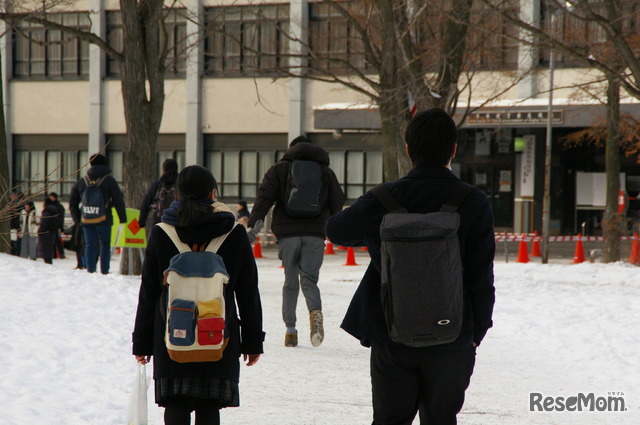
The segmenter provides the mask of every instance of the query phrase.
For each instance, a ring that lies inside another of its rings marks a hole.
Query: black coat
[[[237,225],[217,252],[223,259],[230,279],[225,290],[226,317],[229,334],[229,341],[222,358],[219,362],[177,363],[169,358],[164,341],[165,329],[166,305],[161,306],[160,301],[163,290],[163,273],[168,267],[170,259],[179,252],[169,237],[161,228],[156,226],[152,229],[145,256],[133,340],[133,355],[154,355],[154,379],[184,377],[209,377],[239,382],[239,354],[261,354],[263,350],[262,311],[258,283],[257,270],[251,247],[244,227]],[[216,221],[188,227],[176,227],[181,240],[188,244],[204,244],[229,230],[234,223],[233,214],[226,214],[225,218],[220,214],[216,214]]]
[[[126,223],[127,221],[125,204],[122,192],[115,179],[109,175],[112,171],[105,165],[95,165],[90,167],[87,173],[90,179],[94,180],[107,176],[100,186],[104,198],[107,203],[107,220],[99,224],[113,225],[113,220],[111,207],[115,207],[121,223]],[[69,201],[69,209],[74,223],[80,223],[81,219],[80,202],[81,204],[83,194],[86,188],[86,184],[83,177],[76,182],[71,191]]]
[[[150,224],[149,228],[153,227],[157,223],[161,221],[156,217],[155,214],[148,218],[150,212],[154,213],[156,211],[152,208],[156,200],[156,195],[160,184],[165,182],[171,185],[175,185],[177,177],[176,175],[163,174],[160,179],[154,182],[146,193],[140,206],[140,210],[139,223],[140,227],[146,227],[147,219],[150,218]]]
[[[492,324],[492,314],[495,297],[494,293],[493,262],[495,251],[495,241],[492,210],[486,194],[478,189],[474,189],[457,210],[462,218],[458,233],[464,272],[463,276],[464,294],[464,313],[461,333],[457,340],[441,347],[459,348],[469,346],[474,340],[478,345]],[[341,326],[345,330],[357,338],[367,347],[371,341],[391,344],[382,310],[380,294],[380,266],[381,262],[379,229],[383,215],[387,212],[380,202],[368,192],[351,206],[328,220],[326,228],[327,235],[332,242],[344,246],[366,246],[371,256],[371,262],[352,300]],[[405,177],[386,185],[409,212],[424,213],[438,211],[460,180],[447,168],[418,167],[411,170]]]
[[[263,220],[271,207],[275,202],[272,224],[272,231],[278,239],[290,236],[316,236],[325,238],[324,225],[327,219],[341,210],[345,201],[345,196],[334,173],[329,167],[329,157],[326,151],[314,144],[302,142],[295,145],[288,149],[283,158],[271,167],[265,175],[259,189],[259,193],[252,210],[248,225],[251,229],[257,220]],[[287,214],[284,207],[286,203],[286,187],[290,168],[293,160],[304,160],[318,162],[321,166],[324,186],[327,190],[327,200],[321,213],[318,217],[306,218],[292,217]]]
[[[57,214],[58,228],[62,231],[64,231],[65,223],[65,216],[66,210],[62,204],[57,200],[56,199],[53,203],[57,210]]]
[[[55,239],[58,236],[59,224],[58,216],[59,212],[55,205],[56,204],[50,204],[43,210],[40,221],[38,232],[36,250],[36,256],[39,258],[49,259],[53,258],[54,254]]]

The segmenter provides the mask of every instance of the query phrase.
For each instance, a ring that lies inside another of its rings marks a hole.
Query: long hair
[[[216,182],[211,172],[202,166],[194,165],[184,168],[178,175],[176,182],[176,186],[180,199],[182,202],[178,211],[179,225],[184,226],[199,222],[213,215],[213,209],[210,204],[205,201],[209,199],[209,195],[216,187]]]

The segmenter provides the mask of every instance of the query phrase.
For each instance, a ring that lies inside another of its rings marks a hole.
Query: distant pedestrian
[[[13,255],[20,256],[20,240],[19,235],[21,227],[21,218],[20,214],[24,207],[23,195],[15,190],[13,190],[10,195],[10,224],[11,254]]]
[[[247,202],[243,200],[240,200],[237,205],[236,221],[241,224],[246,228],[247,227],[250,216],[250,214],[248,210]]]
[[[36,252],[37,236],[39,224],[39,220],[36,214],[35,204],[31,201],[27,201],[24,205],[24,207],[20,214],[20,230],[18,234],[20,241],[20,257],[36,260]]]
[[[178,174],[178,164],[176,160],[169,158],[164,161],[162,167],[162,174],[160,178],[153,183],[145,195],[140,206],[139,226],[142,228],[147,228],[147,238],[151,232],[154,225],[161,221],[162,214],[176,199],[176,194],[175,185]],[[149,221],[150,226],[147,226],[147,221]]]
[[[59,211],[54,202],[50,197],[44,198],[44,200],[42,213],[40,219],[37,238],[37,246],[36,253],[38,258],[42,258],[46,264],[52,264],[55,248],[55,240],[59,238],[58,234],[59,230],[59,222],[58,217]]]
[[[258,196],[254,204],[248,224],[248,235],[254,239],[270,209],[275,204],[273,212],[272,230],[278,240],[279,256],[284,266],[285,278],[283,289],[282,315],[286,330],[284,344],[288,347],[295,347],[298,343],[296,309],[300,288],[303,293],[309,313],[311,346],[317,347],[323,342],[324,333],[321,295],[318,287],[319,273],[323,261],[325,245],[324,225],[328,218],[341,210],[345,201],[345,196],[334,173],[329,167],[329,156],[326,151],[306,137],[300,136],[292,140],[282,159],[272,166],[266,173],[260,186]]]
[[[65,222],[65,215],[66,211],[63,205],[59,201],[57,193],[51,192],[48,196],[52,201],[57,210],[56,218],[57,220],[58,228],[55,240],[55,250],[54,257],[65,259],[64,247],[61,238],[61,234],[64,230]]]
[[[111,233],[113,222],[111,207],[115,207],[121,223],[127,223],[126,210],[123,195],[117,182],[111,175],[111,171],[107,164],[107,158],[101,154],[95,154],[90,157],[90,167],[86,176],[78,180],[70,192],[69,207],[74,223],[82,223],[83,212],[93,212],[96,208],[105,209],[105,215],[103,220],[95,222],[83,222],[82,227],[84,233],[85,251],[84,259],[87,271],[91,273],[96,272],[98,252],[99,252],[101,274],[109,273],[111,254]],[[85,211],[88,207],[84,204],[81,209],[80,204],[86,200],[82,197],[88,187],[87,182],[98,185],[104,205],[100,205],[89,211]]]

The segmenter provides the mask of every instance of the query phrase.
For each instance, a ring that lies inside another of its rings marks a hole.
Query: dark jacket
[[[39,224],[36,249],[36,256],[39,258],[52,259],[54,255],[55,238],[58,236],[59,224],[58,216],[59,212],[55,205],[56,204],[50,204],[43,210]]]
[[[467,197],[458,209],[462,219],[458,233],[463,264],[464,310],[462,331],[455,342],[441,346],[447,348],[468,347],[474,340],[478,345],[492,324],[492,314],[494,302],[493,267],[495,244],[492,209],[485,193],[475,188]],[[344,246],[366,246],[371,256],[371,262],[351,302],[341,326],[345,330],[360,340],[363,345],[369,346],[371,341],[391,344],[381,306],[380,289],[380,243],[379,228],[386,209],[368,191],[351,206],[327,221],[327,235],[332,242]],[[385,184],[410,213],[424,213],[438,211],[460,180],[447,168],[418,167],[411,170],[405,178]]]
[[[111,207],[115,207],[121,223],[127,223],[125,203],[122,192],[115,179],[109,175],[112,171],[105,165],[95,165],[90,167],[87,173],[90,179],[94,180],[102,177],[107,176],[100,186],[104,198],[107,203],[107,217],[106,221],[99,224],[113,225],[113,220]],[[83,177],[76,182],[71,191],[69,201],[69,209],[74,223],[81,223],[81,216],[80,205],[86,185]]]
[[[140,210],[139,223],[140,227],[146,227],[147,218],[150,218],[151,228],[161,220],[155,215],[155,209],[152,208],[156,201],[156,194],[161,183],[166,183],[169,185],[175,185],[177,177],[176,175],[163,174],[160,179],[154,182],[146,193],[140,206]],[[151,217],[149,217],[149,212],[153,213]]]
[[[263,350],[262,311],[258,283],[257,270],[251,247],[243,226],[236,226],[217,252],[223,259],[230,279],[225,291],[226,317],[229,334],[229,341],[222,358],[219,362],[177,363],[170,359],[164,342],[166,305],[161,305],[160,299],[165,289],[162,284],[163,280],[163,273],[168,267],[170,260],[178,251],[169,237],[159,226],[152,229],[145,256],[133,339],[133,355],[154,355],[154,378],[199,377],[209,377],[239,382],[239,354],[261,354]],[[176,227],[181,240],[189,245],[207,243],[212,239],[229,231],[236,222],[233,213],[216,213],[214,219],[204,223],[186,227]],[[166,301],[166,295],[162,297]]]
[[[66,210],[62,204],[57,200],[56,199],[53,203],[53,204],[56,208],[57,212],[57,216],[56,216],[58,224],[58,229],[62,231],[64,231],[65,223],[64,224]]]
[[[271,207],[275,202],[272,224],[272,231],[278,239],[290,236],[316,236],[325,238],[324,225],[327,219],[341,210],[344,204],[345,196],[334,173],[329,167],[329,157],[326,151],[315,144],[302,142],[295,145],[288,149],[282,159],[272,166],[265,175],[259,189],[259,193],[252,210],[248,225],[249,228],[253,227],[257,220],[263,220]],[[327,191],[326,203],[319,217],[307,218],[291,217],[286,212],[284,206],[286,202],[286,186],[292,161],[297,160],[315,161],[321,164],[323,184]]]

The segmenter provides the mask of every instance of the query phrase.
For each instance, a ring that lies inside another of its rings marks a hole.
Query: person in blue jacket
[[[120,223],[127,223],[126,210],[123,194],[117,182],[111,175],[111,170],[107,164],[107,158],[101,154],[95,154],[90,157],[90,167],[87,174],[92,181],[105,177],[100,186],[106,206],[106,220],[97,224],[82,224],[85,247],[85,265],[88,272],[95,273],[97,266],[98,251],[100,260],[100,269],[102,274],[108,274],[110,266],[111,252],[111,232],[113,224],[112,207],[115,207]],[[81,177],[72,188],[69,200],[69,209],[75,224],[81,223],[81,214],[80,205],[82,201],[83,194],[87,187],[85,180]]]
[[[370,370],[372,385],[374,424],[411,424],[418,411],[421,424],[438,425],[453,425],[464,401],[464,393],[469,384],[475,362],[476,350],[491,326],[494,301],[493,264],[495,245],[492,211],[488,197],[481,190],[474,188],[457,209],[462,219],[458,234],[463,265],[464,307],[462,331],[454,342],[430,347],[414,348],[392,342],[388,333],[381,302],[380,224],[387,211],[379,201],[369,192],[360,197],[353,205],[329,219],[326,225],[326,235],[332,242],[342,246],[366,246],[371,256],[371,262],[354,295],[341,326],[346,331],[360,340],[361,344],[371,348]],[[406,148],[414,166],[405,177],[385,185],[410,213],[427,213],[439,210],[460,181],[451,171],[450,164],[456,152],[457,127],[450,116],[439,108],[417,113],[409,124],[405,134]]]

